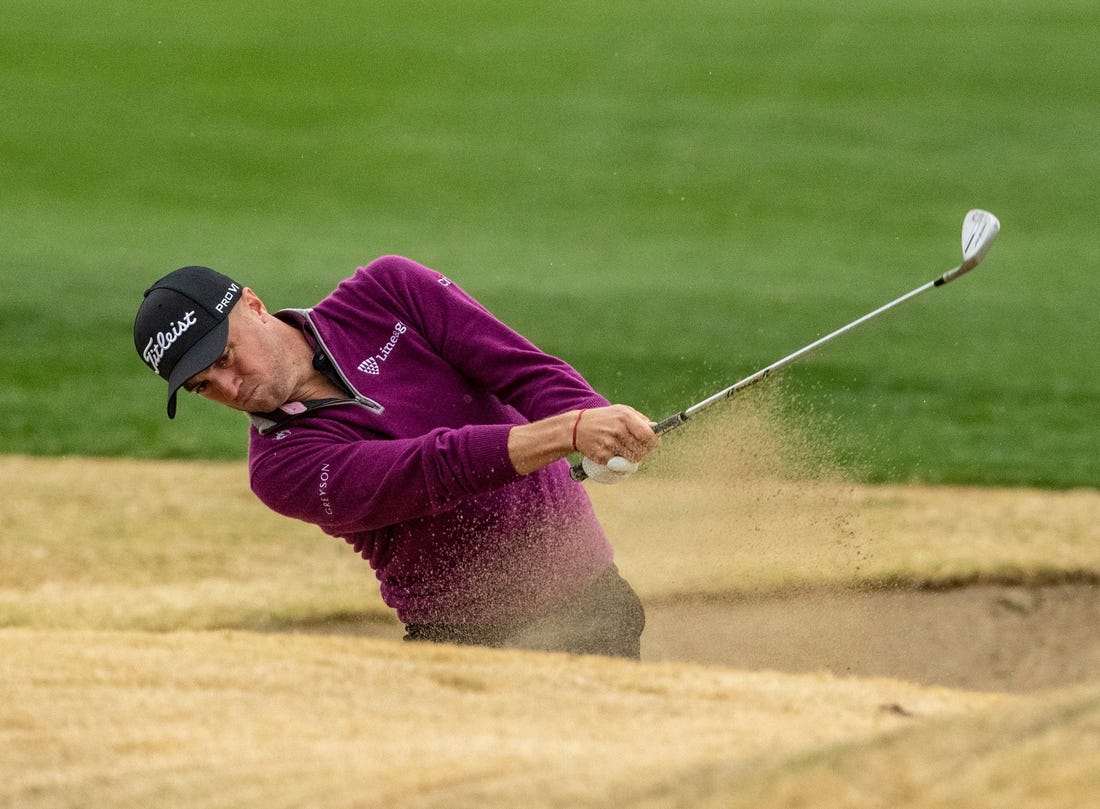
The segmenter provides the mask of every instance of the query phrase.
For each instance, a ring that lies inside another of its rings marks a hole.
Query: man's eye
[[[202,394],[206,387],[206,382],[200,382],[191,388],[191,392],[198,394]]]
[[[228,351],[222,355],[217,362],[218,367],[224,368],[229,362],[229,353]]]

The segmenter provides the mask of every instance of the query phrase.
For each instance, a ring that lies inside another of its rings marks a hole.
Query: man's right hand
[[[652,429],[653,422],[633,408],[625,405],[612,405],[603,407],[573,411],[528,424],[513,427],[509,434],[508,451],[514,466],[520,474],[527,474],[565,457],[574,451],[605,468],[616,457],[623,459],[627,464],[636,464],[660,444],[660,438]],[[608,474],[619,476],[634,471],[624,464],[619,472],[609,468]],[[621,462],[617,461],[612,466],[619,466]]]
[[[660,444],[660,437],[652,430],[653,422],[634,408],[624,405],[612,405],[607,407],[578,411],[573,432],[572,449],[579,452],[586,458],[606,467],[613,458],[621,458],[635,465]],[[622,466],[622,472],[633,471]]]

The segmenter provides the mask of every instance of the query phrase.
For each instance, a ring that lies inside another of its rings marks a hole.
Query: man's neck
[[[293,400],[302,402],[335,398],[348,398],[349,392],[344,389],[330,360],[319,347],[306,328],[287,323],[288,342],[291,343],[297,366],[302,369],[302,377],[294,392]]]

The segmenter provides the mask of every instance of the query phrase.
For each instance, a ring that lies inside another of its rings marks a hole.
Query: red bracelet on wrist
[[[572,436],[572,448],[574,452],[579,451],[577,444],[577,433],[579,424],[584,411],[580,410],[573,425]]]

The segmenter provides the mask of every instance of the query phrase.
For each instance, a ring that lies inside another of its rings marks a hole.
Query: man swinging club
[[[611,480],[620,474],[598,464],[638,462],[660,443],[649,419],[626,405],[610,405],[567,363],[546,354],[505,325],[445,276],[403,257],[387,256],[362,267],[314,307],[270,312],[254,291],[207,267],[183,267],[160,279],[145,293],[134,324],[135,347],[146,364],[168,382],[168,415],[173,418],[180,387],[250,415],[248,463],[251,487],[261,501],[280,514],[309,522],[350,544],[376,571],[383,598],[405,625],[407,639],[638,657],[645,616],[639,599],[615,568],[611,546],[596,518],[584,488],[571,479],[566,456],[575,451],[596,462],[591,469]]]

